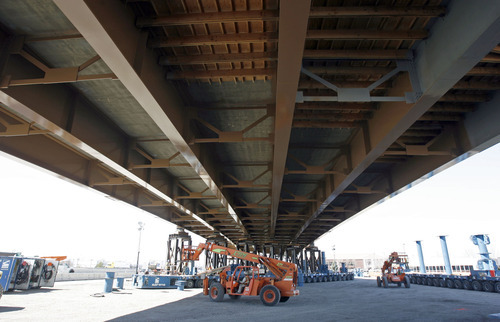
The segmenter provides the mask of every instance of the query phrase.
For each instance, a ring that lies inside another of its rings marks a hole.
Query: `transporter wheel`
[[[485,281],[482,283],[483,291],[488,292],[493,292],[494,290],[494,286],[492,282],[488,281]]]
[[[377,276],[377,286],[380,287],[382,286],[382,282],[380,276]]]
[[[495,290],[495,292],[500,293],[500,282],[496,282],[494,286]]]
[[[307,276],[306,281],[306,283],[312,283],[313,281],[313,280],[311,276]]]
[[[455,278],[454,283],[455,288],[460,289],[464,288],[463,287],[463,283],[462,280],[458,279],[456,279]]]
[[[286,297],[284,296],[282,297],[281,297],[279,302],[287,302],[288,301],[290,297]]]
[[[446,287],[449,288],[454,288],[454,281],[451,279],[446,279],[445,284],[446,282]]]
[[[440,278],[439,281],[439,286],[442,287],[446,287],[446,283],[444,279],[442,278]]]
[[[0,300],[3,294],[3,288],[1,284],[0,287]]]
[[[241,298],[241,295],[229,295],[230,299],[235,300],[237,300]]]
[[[399,287],[401,287],[402,283],[400,282],[398,282],[397,285]]]
[[[470,281],[469,280],[465,280],[461,283],[463,284],[463,288],[467,290],[472,290],[472,286]]]
[[[195,285],[195,281],[191,279],[190,279],[188,280],[187,280],[185,285],[187,289],[188,288],[194,288]]]
[[[217,302],[221,302],[223,299],[225,292],[224,287],[218,282],[213,282],[209,289],[209,295],[211,300]]]
[[[417,277],[416,282],[417,284],[421,285],[422,283],[422,278],[421,277]]]
[[[267,306],[273,306],[277,304],[280,300],[280,292],[278,288],[273,285],[267,285],[262,288],[262,289],[260,293],[260,298],[263,304]]]
[[[410,278],[407,276],[405,276],[405,278],[404,282],[405,288],[410,288]]]
[[[427,285],[430,286],[434,286],[434,279],[429,277],[427,280]]]
[[[340,280],[340,276],[338,275],[335,276],[335,281],[339,281]]]
[[[433,284],[435,287],[439,287],[440,285],[439,278],[434,278],[433,280]]]
[[[483,288],[480,282],[476,280],[475,279],[472,283],[472,286],[473,290],[478,291],[482,291],[482,287]]]
[[[388,280],[386,276],[383,276],[382,279],[382,283],[384,288],[387,288],[388,286]]]
[[[331,282],[333,279],[331,278],[333,277],[329,275],[327,278],[327,282]]]
[[[203,288],[203,279],[198,279],[197,281],[196,279],[195,286],[197,288]]]

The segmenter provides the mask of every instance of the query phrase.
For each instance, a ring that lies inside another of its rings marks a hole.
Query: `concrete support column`
[[[424,262],[423,254],[422,250],[421,241],[416,241],[418,254],[419,258],[420,270],[421,273],[425,274],[426,272],[426,270]]]
[[[449,257],[446,240],[446,236],[439,236],[440,240],[441,240],[441,244],[443,255],[444,262],[445,264],[445,268],[446,274],[451,275],[452,273],[451,265],[450,262]]]

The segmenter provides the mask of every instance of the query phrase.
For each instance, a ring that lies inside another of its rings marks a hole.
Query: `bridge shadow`
[[[268,307],[264,306],[258,297],[244,297],[237,300],[232,300],[226,295],[222,302],[213,302],[206,296],[202,294],[198,294],[193,296],[141,311],[118,317],[109,321],[123,322],[126,321],[221,321],[226,320],[249,321],[255,322],[255,317],[248,316],[249,312],[271,311],[283,310],[283,305],[279,308],[281,303],[273,307]],[[291,307],[287,305],[289,310]]]
[[[10,290],[4,293],[4,295],[9,295],[7,296],[16,295],[23,295],[38,294],[49,293],[54,291],[58,291],[61,289],[47,288],[41,288],[39,289],[17,290],[10,291]]]
[[[0,306],[0,313],[4,313],[8,312],[19,311],[25,309],[25,307],[8,307]]]

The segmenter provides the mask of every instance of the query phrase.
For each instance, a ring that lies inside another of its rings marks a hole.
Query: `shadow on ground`
[[[4,313],[8,312],[19,311],[25,309],[25,307],[6,307],[0,306],[0,313]]]

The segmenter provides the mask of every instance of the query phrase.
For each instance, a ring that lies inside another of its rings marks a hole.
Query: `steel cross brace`
[[[336,92],[338,96],[304,96],[302,91],[297,91],[296,103],[303,103],[307,101],[324,101],[347,102],[385,102],[389,101],[394,102],[405,102],[409,104],[414,103],[422,94],[418,77],[412,60],[397,60],[397,67],[372,84],[365,88],[340,88],[317,75],[302,67],[301,72],[322,84],[326,87]],[[370,92],[380,85],[387,81],[400,72],[408,72],[413,90],[412,92],[405,92],[403,96],[371,96]]]

